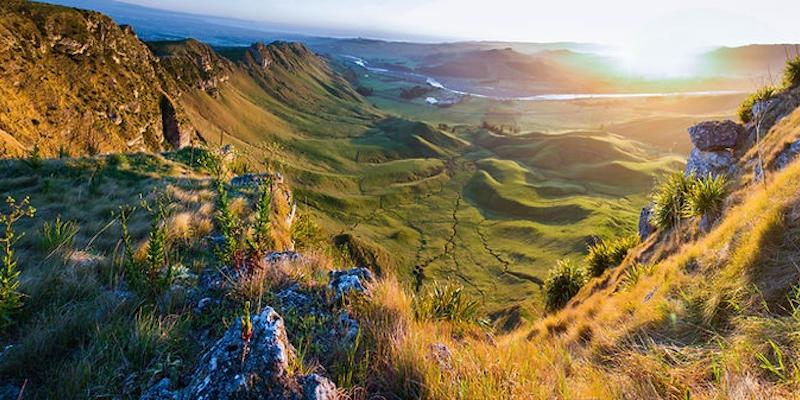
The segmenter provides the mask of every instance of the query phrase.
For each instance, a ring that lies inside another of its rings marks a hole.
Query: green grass
[[[629,250],[639,244],[639,239],[637,235],[629,235],[610,240],[601,240],[597,243],[589,247],[588,255],[586,257],[587,271],[592,277],[599,277],[606,269],[618,266],[625,258]]]

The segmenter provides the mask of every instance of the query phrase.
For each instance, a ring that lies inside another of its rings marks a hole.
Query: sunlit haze
[[[633,73],[640,72],[652,75],[680,75],[692,73],[691,54],[705,47],[722,45],[729,46],[757,43],[794,43],[800,41],[800,32],[796,28],[796,19],[800,12],[800,2],[789,0],[767,0],[756,4],[747,0],[687,0],[665,1],[614,0],[601,2],[580,0],[547,1],[501,0],[490,2],[479,0],[386,0],[376,1],[354,0],[233,0],[222,2],[214,0],[124,0],[129,3],[178,11],[229,17],[269,23],[291,24],[299,28],[312,27],[317,31],[327,29],[340,36],[358,36],[396,39],[428,37],[432,40],[495,40],[537,42],[575,41],[607,44],[616,47],[622,59],[621,67]]]

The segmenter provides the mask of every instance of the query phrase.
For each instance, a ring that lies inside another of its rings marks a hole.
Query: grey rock
[[[270,174],[258,174],[249,173],[237,176],[231,179],[230,184],[231,186],[239,188],[248,187],[256,187],[269,180],[271,176]]]
[[[745,130],[743,126],[729,120],[724,121],[709,121],[703,122],[689,128],[688,132],[692,142],[696,148],[702,151],[717,151],[736,147],[737,143],[745,134]]]
[[[646,240],[655,230],[655,226],[651,223],[650,219],[652,212],[653,205],[652,203],[641,209],[638,226],[638,230],[640,241]]]
[[[16,400],[19,396],[21,389],[20,387],[10,383],[6,384],[0,385],[0,400]]]
[[[344,342],[353,342],[358,334],[360,327],[359,323],[347,312],[341,312],[336,321],[334,335]]]
[[[311,308],[312,304],[311,297],[301,291],[298,285],[296,284],[282,290],[275,295],[280,301],[282,306],[286,308],[292,308],[300,310],[307,310]]]
[[[345,295],[349,293],[366,293],[368,290],[368,284],[374,281],[374,277],[371,271],[365,268],[353,268],[353,269],[341,271],[331,271],[329,274],[329,287],[335,292],[335,300],[339,300]]]
[[[303,391],[303,400],[335,400],[340,399],[335,385],[328,379],[317,374],[311,374],[301,378],[300,381]]]
[[[800,138],[798,140],[786,146],[784,150],[777,156],[773,162],[773,165],[776,170],[780,170],[784,168],[790,164],[797,156],[800,152]]]
[[[730,152],[724,151],[702,151],[696,148],[691,151],[684,174],[688,175],[693,173],[697,176],[704,177],[709,175],[714,176],[731,174],[735,169],[736,160]]]
[[[282,318],[270,307],[266,307],[261,313],[252,318],[252,335],[248,343],[243,340],[241,320],[234,323],[201,360],[188,387],[183,390],[181,398],[199,400],[253,398],[276,399],[291,399],[300,397],[300,389],[288,375],[289,361],[293,354],[293,349],[289,343]]]
[[[287,251],[283,252],[271,252],[267,254],[264,258],[265,263],[270,264],[280,262],[293,262],[298,261],[302,258],[301,254],[294,251]]]
[[[179,400],[179,393],[176,391],[170,390],[171,383],[168,378],[164,378],[155,385],[150,388],[141,395],[140,400]]]

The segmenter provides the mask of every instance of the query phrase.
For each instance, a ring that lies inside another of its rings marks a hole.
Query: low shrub
[[[783,84],[785,88],[792,88],[796,86],[800,85],[800,56],[796,56],[796,57],[787,61],[784,71],[783,76]]]
[[[35,144],[30,151],[26,159],[25,158],[25,163],[31,168],[36,170],[40,169],[43,165],[43,161],[40,149],[38,144]]]
[[[0,239],[0,248],[2,255],[0,273],[0,331],[3,331],[13,323],[15,314],[22,305],[22,295],[18,290],[20,283],[19,277],[20,273],[15,255],[14,247],[24,234],[16,234],[14,226],[19,220],[25,217],[32,218],[36,211],[31,205],[28,197],[19,202],[10,196],[6,198],[7,211],[0,211],[0,225],[5,229]]]
[[[740,120],[744,123],[748,123],[752,121],[753,117],[752,109],[755,104],[761,101],[769,100],[771,98],[776,94],[776,89],[770,86],[765,86],[749,96],[741,103],[737,111]]]
[[[667,229],[677,224],[681,219],[687,206],[687,199],[694,183],[695,179],[693,175],[686,176],[678,171],[666,177],[656,188],[651,196],[653,207],[650,221],[660,229]]]
[[[607,241],[602,240],[595,244],[589,247],[589,251],[586,258],[587,272],[594,277],[600,276],[607,268],[614,267],[620,264],[627,255],[630,249],[634,247],[639,243],[639,239],[637,235],[630,235]]]
[[[414,299],[413,308],[415,318],[419,320],[432,320],[434,321],[445,320],[458,323],[474,323],[479,322],[479,305],[478,301],[471,298],[464,292],[462,287],[450,285],[441,285],[435,282],[431,288]]]
[[[51,252],[57,249],[64,248],[72,246],[75,237],[79,229],[78,225],[75,221],[67,220],[63,220],[59,214],[53,222],[45,222],[43,225],[40,240],[40,247],[47,252]]]
[[[714,177],[710,175],[696,180],[689,191],[686,201],[686,207],[683,214],[689,217],[702,216],[717,217],[721,213],[727,193],[727,178],[721,175]]]
[[[574,297],[587,281],[587,275],[584,269],[569,260],[559,260],[554,268],[551,269],[544,284],[545,300],[546,308],[551,311],[562,308],[572,297]]]

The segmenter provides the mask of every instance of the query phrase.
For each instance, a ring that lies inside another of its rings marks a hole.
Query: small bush
[[[799,56],[787,61],[786,66],[784,70],[783,77],[783,84],[785,88],[792,88],[796,86],[800,85],[800,56]]]
[[[767,86],[760,89],[746,98],[740,105],[737,112],[740,119],[743,123],[748,123],[752,121],[753,117],[752,108],[757,102],[768,100],[774,96],[776,92],[775,87]]]
[[[478,316],[479,304],[477,300],[472,299],[464,293],[462,287],[435,283],[428,291],[421,295],[416,297],[413,304],[414,315],[417,320],[431,320],[435,321],[444,320],[460,323],[474,323],[479,322]]]
[[[679,172],[670,175],[659,184],[652,195],[653,207],[651,216],[651,220],[659,229],[666,229],[670,228],[678,223],[683,215],[686,208],[687,199],[694,183],[695,179],[693,175],[687,176]]]
[[[63,220],[59,214],[53,222],[46,222],[43,224],[40,241],[40,245],[43,250],[50,252],[60,248],[71,247],[79,228],[75,221],[67,220]]]
[[[686,203],[684,214],[689,217],[704,216],[716,217],[720,215],[727,193],[727,178],[721,175],[714,177],[710,176],[696,180],[689,191]]]
[[[272,210],[271,205],[272,200],[271,181],[265,181],[260,184],[258,190],[258,197],[256,201],[255,210],[256,218],[252,228],[253,232],[251,237],[247,242],[251,252],[259,256],[263,256],[271,246],[270,226],[270,222]]]
[[[600,276],[607,268],[614,267],[620,264],[627,255],[629,250],[634,247],[639,243],[639,239],[637,235],[630,235],[607,241],[600,241],[596,244],[589,247],[589,252],[586,259],[587,267],[587,272],[594,277]]]
[[[217,209],[215,217],[216,227],[221,236],[221,240],[215,245],[214,252],[221,264],[229,264],[233,259],[234,255],[238,252],[241,228],[239,219],[235,214],[231,206],[231,202],[229,194],[224,182],[217,178],[215,184],[217,195],[216,203]]]
[[[574,297],[587,281],[586,271],[569,260],[560,260],[553,269],[551,269],[544,285],[546,307],[549,311],[560,309],[573,297]]]
[[[7,211],[0,211],[0,223],[4,228],[3,236],[0,236],[0,250],[2,250],[2,265],[0,271],[0,331],[3,331],[12,324],[16,313],[22,305],[22,296],[18,291],[20,283],[19,277],[20,273],[17,267],[17,261],[14,250],[14,245],[21,239],[24,234],[17,235],[14,230],[14,225],[24,217],[32,218],[36,210],[30,206],[29,198],[25,198],[22,202],[18,202],[10,196],[6,198]]]
[[[30,151],[25,161],[26,164],[33,169],[37,170],[41,168],[43,164],[43,162],[40,149],[38,144],[35,144]]]

